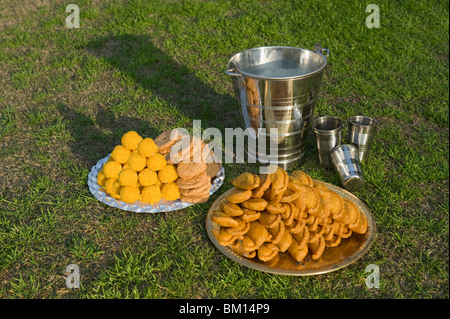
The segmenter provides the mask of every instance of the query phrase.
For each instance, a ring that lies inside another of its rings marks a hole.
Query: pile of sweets
[[[184,136],[168,131],[164,132],[154,139],[150,138],[144,138],[134,131],[129,131],[122,136],[120,145],[115,146],[109,158],[97,176],[97,183],[112,197],[127,203],[134,203],[138,201],[154,205],[162,200],[169,201],[180,200],[191,203],[206,202],[209,198],[209,193],[211,186],[211,178],[215,176],[220,169],[220,165],[208,159],[208,165],[203,159],[214,155],[203,141],[196,141],[193,136]],[[184,150],[171,154],[171,149],[179,143],[186,143],[191,146],[187,152],[179,146],[175,149]],[[198,163],[194,163],[193,159],[198,156],[194,153],[197,149],[202,152]],[[195,150],[193,145],[199,145]]]
[[[352,201],[346,199],[328,188],[318,180],[313,180],[307,173],[297,170],[290,175],[283,169],[276,166],[276,171],[271,174],[258,175],[246,172],[234,178],[231,182],[235,187],[216,210],[211,214],[211,220],[219,226],[213,233],[220,245],[229,247],[240,255],[250,259],[255,258],[271,266],[277,263],[281,254],[287,254],[300,263],[310,252],[312,260],[319,260],[326,248],[338,247],[342,239],[350,237],[352,233],[365,234],[368,226],[367,218]]]

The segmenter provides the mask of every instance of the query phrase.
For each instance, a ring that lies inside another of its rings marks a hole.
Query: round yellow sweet
[[[133,203],[138,200],[140,199],[141,194],[139,188],[134,186],[124,186],[120,188],[120,192],[121,200],[128,203]]]
[[[166,166],[167,163],[165,158],[162,154],[158,153],[157,153],[152,156],[148,158],[147,159],[147,167],[154,171],[158,171],[162,168]]]
[[[105,182],[105,186],[104,186],[107,193],[112,197],[118,199],[120,198],[120,189],[121,187],[116,178],[107,178]]]
[[[130,156],[130,157],[127,162],[128,166],[138,172],[144,169],[146,165],[146,157],[136,153],[132,153]]]
[[[126,148],[130,150],[134,150],[138,148],[137,147],[140,141],[142,141],[142,138],[137,132],[133,131],[129,131],[122,136],[121,140],[121,144]]]
[[[97,175],[97,182],[100,186],[104,186],[105,185],[106,177],[103,171],[104,170],[100,171]]]
[[[180,198],[180,192],[179,188],[176,183],[172,182],[164,184],[163,184],[161,188],[162,197],[166,200],[168,201],[172,201],[177,199]]]
[[[111,158],[118,162],[122,164],[126,163],[130,156],[131,152],[130,150],[126,148],[122,145],[117,145],[113,150],[111,153]]]
[[[150,203],[152,205],[160,201],[162,197],[161,190],[159,186],[155,185],[149,185],[151,186],[147,186],[143,187],[141,194],[141,201],[146,203]]]
[[[116,179],[112,178],[108,179],[106,179],[104,184],[104,188],[107,193],[109,194],[113,193],[112,192],[113,187],[112,189],[113,184]]]
[[[108,178],[114,178],[114,179],[118,177],[118,175],[122,169],[122,165],[119,162],[112,160],[110,161],[108,161],[104,164],[103,169],[102,169],[107,179]]]
[[[163,183],[168,183],[176,181],[176,180],[178,177],[175,166],[173,165],[166,165],[166,166],[159,170],[158,173],[158,179]]]
[[[121,198],[120,194],[120,190],[122,186],[118,180],[119,179],[115,179],[114,183],[113,181],[112,190],[113,194],[111,194],[113,198],[119,199]]]
[[[152,138],[146,138],[139,142],[138,146],[137,144],[137,149],[140,155],[147,157],[151,157],[152,156],[158,152],[158,147]]]
[[[148,168],[144,168],[143,170],[139,172],[138,176],[139,182],[142,186],[147,186],[156,184],[159,181],[157,173],[152,170]]]
[[[119,183],[120,181],[121,186],[135,186],[138,181],[138,173],[134,170],[130,168],[126,168],[128,169],[124,169],[119,173],[118,178]]]
[[[127,162],[123,164],[122,168],[125,169],[130,169],[131,168],[128,163],[128,160]]]

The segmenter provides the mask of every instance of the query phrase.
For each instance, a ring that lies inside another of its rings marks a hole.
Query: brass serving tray
[[[354,195],[344,189],[328,183],[322,182],[323,184],[343,197],[355,203],[359,210],[363,212],[367,217],[368,225],[367,231],[364,235],[353,233],[349,238],[343,239],[337,247],[326,247],[321,257],[317,260],[312,260],[310,252],[300,264],[287,253],[280,253],[279,261],[273,266],[269,266],[263,263],[256,258],[250,259],[246,258],[235,253],[231,248],[220,245],[213,233],[219,230],[220,226],[212,221],[211,218],[213,212],[228,195],[234,189],[232,188],[221,195],[212,205],[208,212],[206,219],[206,225],[208,236],[212,242],[224,255],[242,265],[256,270],[271,273],[285,275],[300,276],[315,275],[327,273],[343,268],[355,262],[363,256],[370,248],[375,240],[376,232],[376,226],[375,221],[368,207],[359,199]]]

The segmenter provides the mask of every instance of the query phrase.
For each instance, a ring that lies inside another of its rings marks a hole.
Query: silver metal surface
[[[97,176],[110,156],[109,155],[98,161],[92,168],[88,176],[88,183],[89,189],[96,199],[109,206],[126,211],[131,211],[139,213],[152,213],[167,212],[182,209],[190,206],[194,204],[183,202],[181,200],[167,201],[163,199],[159,202],[152,205],[138,201],[134,203],[126,203],[109,196],[101,186],[97,182]],[[222,186],[225,176],[223,165],[221,169],[218,173],[211,181],[212,185],[210,191],[210,195],[214,193]]]
[[[362,116],[354,116],[349,118],[348,119],[348,141],[357,147],[359,153],[360,161],[363,162],[369,157],[372,141],[378,125],[378,121],[372,117]]]
[[[342,144],[332,149],[330,153],[330,161],[334,169],[338,175],[342,184],[344,188],[350,191],[356,190],[362,188],[365,184],[361,168],[358,151],[354,145],[348,144]]]
[[[316,138],[316,143],[318,151],[320,163],[327,167],[331,167],[330,156],[330,151],[335,147],[341,144],[342,138],[342,131],[344,124],[342,120],[336,117],[332,116],[324,116],[318,118],[314,120],[313,125],[313,130],[315,134]]]
[[[244,129],[253,128],[256,133],[255,139],[247,142],[257,144],[256,139],[259,134],[265,134],[266,140],[266,148],[258,147],[255,152],[247,152],[249,157],[256,160],[267,157],[270,153],[270,133],[278,129],[278,137],[276,141],[278,148],[278,156],[274,159],[270,157],[271,163],[283,166],[298,160],[305,154],[305,142],[310,121],[318,95],[324,69],[327,63],[327,59],[322,52],[330,53],[325,49],[319,48],[315,51],[292,47],[260,47],[243,51],[233,56],[228,62],[228,69],[226,73],[231,77],[238,102],[240,106],[243,120]]]

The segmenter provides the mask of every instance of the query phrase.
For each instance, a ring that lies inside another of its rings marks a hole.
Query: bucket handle
[[[322,48],[322,46],[318,43],[314,45],[313,51],[314,51],[325,55],[327,59],[329,56],[329,50],[324,48]]]
[[[228,69],[226,72],[227,75],[236,77],[240,77],[243,76],[239,73],[235,72],[235,70],[233,69]]]

